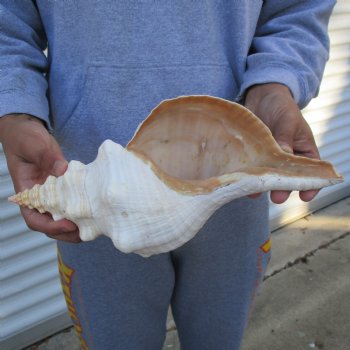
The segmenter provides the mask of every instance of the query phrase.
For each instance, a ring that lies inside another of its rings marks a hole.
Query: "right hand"
[[[43,184],[49,175],[58,176],[63,175],[67,168],[68,164],[63,155],[58,144],[52,135],[49,134],[42,122],[38,119],[29,115],[21,114],[11,114],[0,118],[0,139],[6,156],[8,167],[14,186],[16,192],[31,188],[36,184]],[[45,233],[48,237],[59,240],[75,243],[80,242],[79,232],[77,226],[71,221],[64,219],[54,221],[50,213],[40,214],[36,209],[21,208],[22,215],[28,227],[33,230]]]
[[[321,159],[311,130],[311,129],[306,121],[303,117],[290,91],[286,86],[276,83],[268,83],[266,84],[256,85],[250,88],[247,94],[245,102],[245,106],[263,121],[270,129],[274,138],[280,146],[285,152],[315,159]],[[270,199],[277,204],[285,202],[290,195],[290,191],[271,191]],[[313,199],[319,191],[317,190],[299,191],[300,200],[307,202]]]

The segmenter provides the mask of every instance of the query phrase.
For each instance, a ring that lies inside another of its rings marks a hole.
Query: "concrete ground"
[[[242,350],[302,350],[312,349],[335,350],[350,350],[350,197],[297,221],[274,232],[272,236],[272,257],[260,295],[256,301],[256,305],[245,335]],[[81,349],[72,329],[68,329],[42,342],[27,348],[27,350],[76,350]],[[167,337],[164,346],[164,350],[180,350],[175,325],[169,316]]]

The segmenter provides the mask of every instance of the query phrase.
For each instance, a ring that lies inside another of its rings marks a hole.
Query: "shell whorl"
[[[22,192],[20,192],[8,198],[9,201],[13,203],[17,204],[21,206],[27,207],[30,209],[37,209],[40,213],[44,213],[46,211],[43,207],[40,199],[39,188],[40,185],[36,184],[32,189],[27,189]]]
[[[86,165],[76,161],[71,161],[65,174],[59,177],[49,176],[43,185],[36,184],[31,189],[27,189],[8,198],[9,201],[30,209],[35,209],[42,213],[48,212],[52,214],[53,218],[57,220],[62,218],[73,219],[84,217],[90,217],[91,215],[88,196],[86,194],[84,184],[86,173]]]

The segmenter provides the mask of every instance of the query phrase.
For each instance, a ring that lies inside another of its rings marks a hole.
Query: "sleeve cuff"
[[[47,98],[43,97],[31,95],[25,95],[21,92],[13,90],[9,91],[0,93],[0,117],[9,114],[14,113],[29,114],[34,116],[44,121],[49,131],[52,132],[52,127],[51,123],[49,119],[49,108]]]
[[[251,86],[260,84],[273,83],[279,83],[288,87],[292,94],[294,99],[300,108],[305,107],[308,102],[308,97],[305,92],[306,90],[302,80],[300,79],[286,67],[282,66],[270,65],[266,65],[263,67],[259,67],[247,70],[243,77],[243,83],[241,86],[239,94],[237,98],[238,101],[244,101],[245,95],[247,91]]]

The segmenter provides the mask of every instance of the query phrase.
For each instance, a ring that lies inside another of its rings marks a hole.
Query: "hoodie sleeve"
[[[48,102],[46,97],[47,87],[47,82],[45,78],[45,74],[47,69],[47,59],[43,52],[45,50],[47,41],[42,25],[41,20],[34,1],[28,0],[0,0],[0,117],[12,113],[24,113],[33,115],[45,121],[50,128],[48,113]]]
[[[285,85],[289,88],[300,108],[305,107],[313,97],[317,95],[329,51],[328,24],[330,16],[336,0],[285,0],[281,1],[265,0],[263,4],[261,13],[247,60],[246,71],[243,78],[240,94],[243,98],[248,88],[254,85],[273,82]]]

